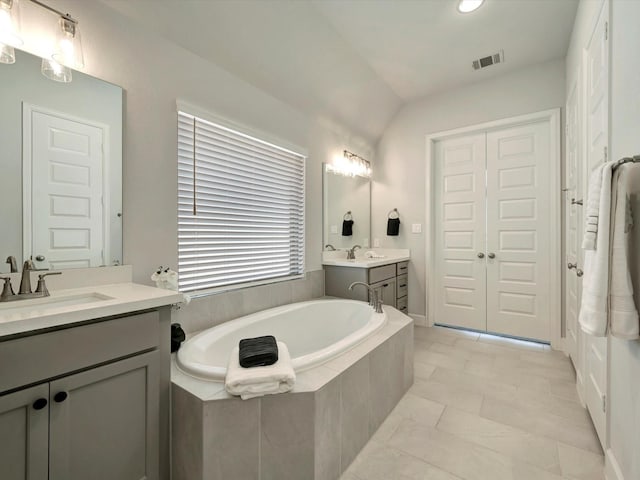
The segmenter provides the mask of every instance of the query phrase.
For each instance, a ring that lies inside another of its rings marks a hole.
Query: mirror
[[[16,50],[15,64],[0,64],[0,163],[2,170],[0,177],[0,272],[8,272],[10,267],[3,263],[8,256],[15,256],[20,270],[25,259],[32,257],[36,269],[82,268],[122,264],[122,88],[75,71],[71,83],[61,83],[50,80],[41,74],[41,58]]]
[[[371,203],[371,183],[369,178],[357,176],[346,176],[331,171],[324,163],[323,182],[323,249],[326,250],[325,245],[330,244],[337,249],[343,249],[350,248],[357,244],[365,248],[369,247],[370,235]]]

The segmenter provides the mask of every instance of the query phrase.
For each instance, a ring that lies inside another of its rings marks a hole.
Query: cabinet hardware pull
[[[400,285],[401,289],[402,287],[406,287],[408,285],[406,284],[402,284]]]
[[[33,404],[33,408],[36,410],[40,410],[46,407],[48,403],[47,399],[43,398],[38,398]]]
[[[54,396],[54,401],[58,403],[62,403],[63,402],[67,399],[68,395],[67,392],[62,391],[57,393]]]
[[[390,284],[386,283],[381,286],[384,288],[385,288],[389,286],[389,285]]]

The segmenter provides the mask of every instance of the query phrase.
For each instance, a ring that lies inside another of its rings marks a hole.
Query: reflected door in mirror
[[[30,252],[37,268],[49,268],[54,269],[95,267],[103,265],[108,254],[105,250],[104,193],[104,158],[103,147],[107,133],[104,128],[87,120],[83,120],[25,105],[24,109],[25,127],[25,141],[31,145],[31,156],[25,148],[25,163],[30,163],[32,184],[30,197],[25,192],[25,212],[31,210],[30,227],[25,221],[25,254]]]

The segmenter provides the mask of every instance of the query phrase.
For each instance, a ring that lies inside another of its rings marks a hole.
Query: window
[[[289,279],[304,274],[304,177],[305,157],[292,151],[180,111],[178,115],[178,255],[179,287],[182,292],[214,289],[250,283]]]

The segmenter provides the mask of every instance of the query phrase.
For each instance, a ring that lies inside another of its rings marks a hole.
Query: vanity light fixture
[[[0,44],[9,47],[18,47],[22,45],[23,41],[20,35],[20,9],[19,0],[0,0]]]
[[[33,3],[54,13],[59,16],[59,27],[57,31],[55,46],[51,58],[60,65],[71,68],[80,69],[84,67],[84,58],[78,21],[69,15],[53,8],[45,4],[38,0],[29,0]]]
[[[46,77],[57,82],[64,83],[70,83],[72,80],[72,70],[65,66],[60,64],[53,59],[49,59],[43,58],[41,66],[41,73]]]
[[[459,0],[458,9],[459,13],[469,13],[479,8],[483,4],[484,0]]]
[[[370,178],[372,173],[370,162],[354,153],[344,150],[343,153],[343,157],[337,158],[333,164],[328,164],[327,169],[332,172],[351,177],[359,176],[367,178]]]

